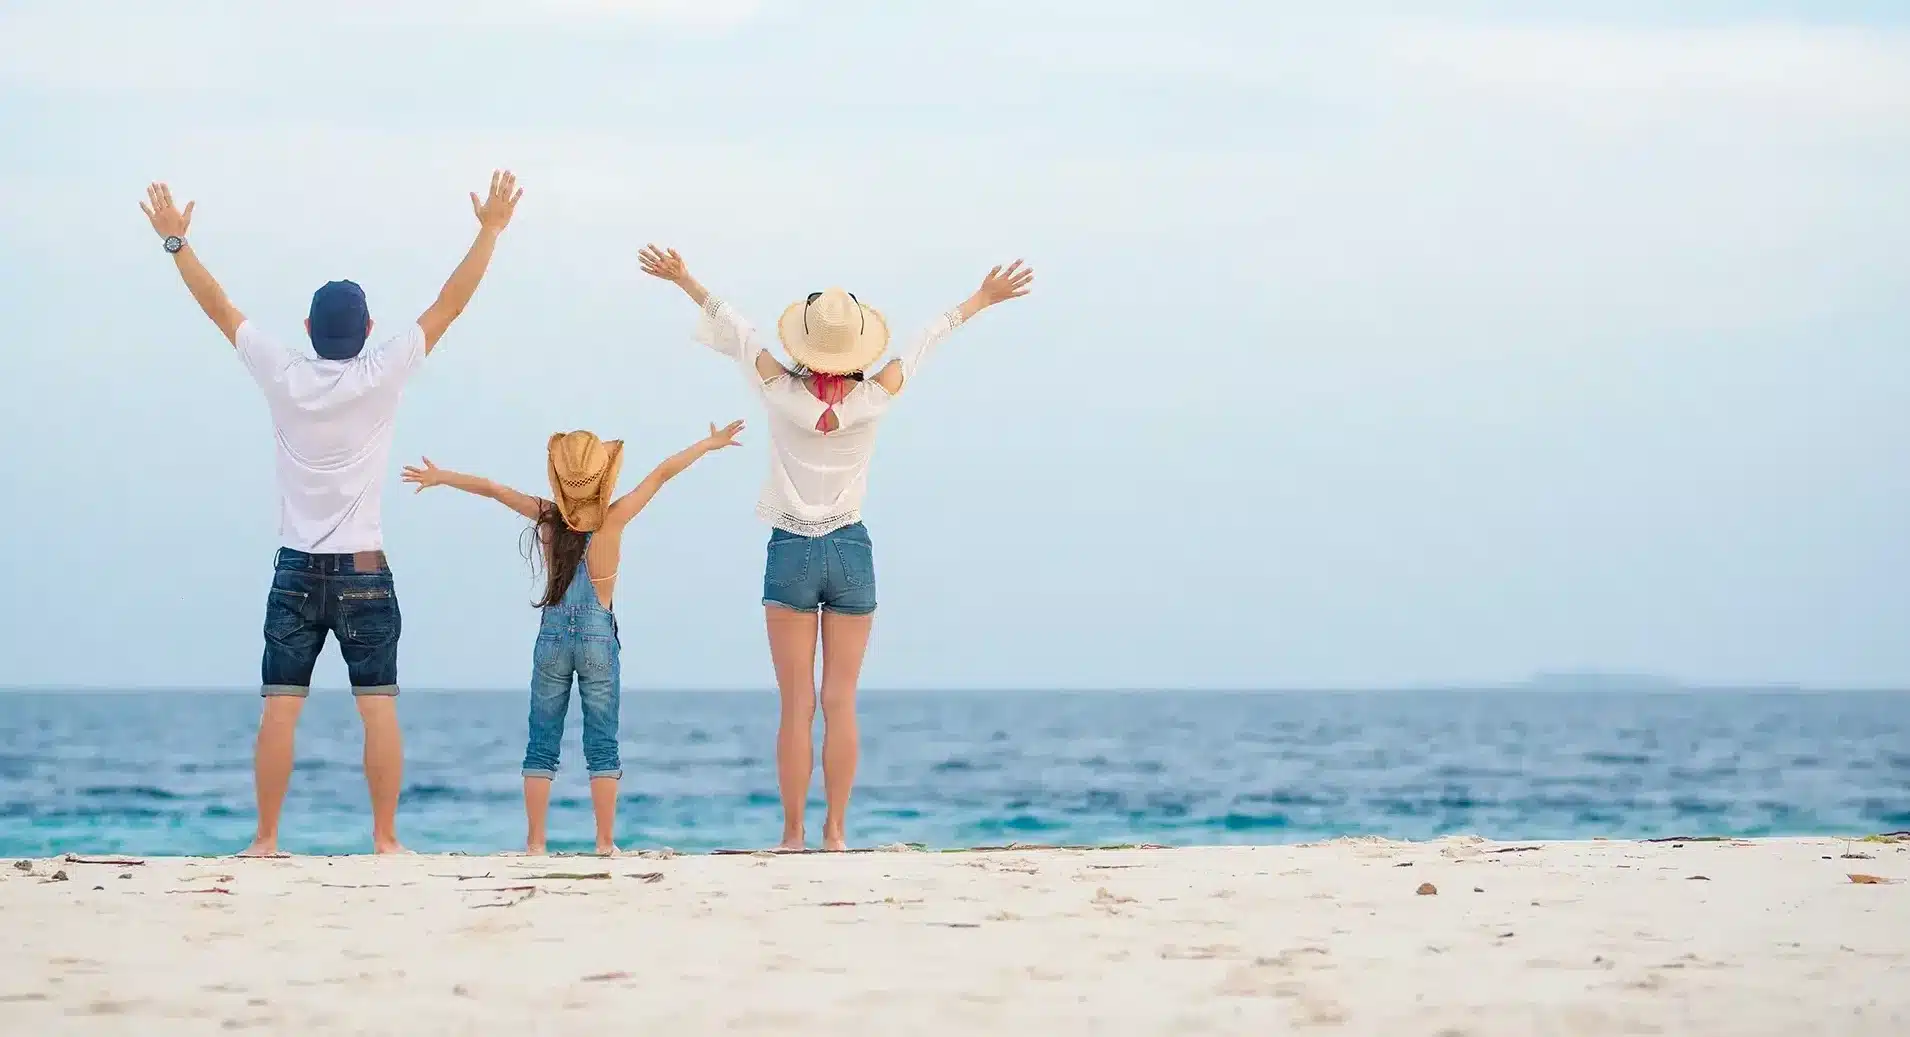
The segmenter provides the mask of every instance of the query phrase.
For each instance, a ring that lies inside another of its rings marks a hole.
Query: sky
[[[497,504],[443,490],[411,496],[396,469],[418,455],[538,492],[549,433],[582,426],[626,441],[625,483],[718,421],[753,419],[745,448],[706,459],[667,488],[626,537],[619,593],[626,689],[769,687],[759,596],[765,531],[751,509],[768,462],[760,413],[727,365],[690,341],[694,307],[636,267],[643,242],[675,245],[704,282],[767,328],[790,299],[838,283],[885,310],[900,336],[967,296],[991,264],[1025,256],[1039,271],[1034,295],[985,314],[946,343],[884,426],[867,505],[883,602],[863,683],[868,688],[1330,688],[1514,681],[1539,670],[1634,670],[1705,682],[1910,687],[1910,9],[1897,2],[1088,2],[810,3],[799,0],[335,0],[326,4],[12,0],[0,12],[0,307],[9,364],[1,383],[0,686],[254,687],[276,526],[269,416],[230,348],[192,303],[135,204],[154,178],[196,203],[193,245],[244,313],[291,340],[319,283],[355,278],[388,326],[429,305],[475,230],[466,195],[509,166],[527,191],[479,295],[406,391],[383,518],[405,617],[401,678],[408,687],[522,687],[536,622],[518,519]],[[317,683],[345,683],[330,649]]]

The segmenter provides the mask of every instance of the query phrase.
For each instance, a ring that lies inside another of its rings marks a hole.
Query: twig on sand
[[[660,872],[647,872],[645,873],[634,873],[624,876],[646,883],[655,883],[660,882],[665,878],[664,873]]]
[[[576,873],[570,872],[555,872],[513,877],[521,881],[548,880],[607,880],[612,878],[612,874],[607,871],[603,872]]]
[[[581,982],[599,982],[620,980],[632,978],[631,973],[624,971],[614,971],[583,976]]]
[[[492,873],[487,872],[480,875],[467,875],[432,873],[428,873],[428,877],[445,878],[452,878],[458,881],[468,881],[475,880],[490,879],[495,877]]]
[[[365,884],[343,884],[321,883],[321,888],[352,889],[375,888],[390,888],[391,883]]]
[[[1534,845],[1526,845],[1524,846],[1516,846],[1493,849],[1487,852],[1494,854],[1503,854],[1540,851],[1542,847]]]
[[[1696,842],[1728,842],[1733,837],[1715,835],[1703,836],[1686,836],[1679,836],[1649,838],[1642,841],[1649,843],[1673,843]]]
[[[173,894],[212,894],[231,895],[231,890],[221,886],[211,886],[213,887],[191,889],[171,890],[166,892]]]
[[[119,857],[88,857],[69,853],[62,858],[65,863],[129,866],[146,865],[146,861],[142,859]]]
[[[516,887],[486,888],[482,891],[518,893],[517,896],[491,902],[470,905],[471,909],[488,908],[504,908],[513,907],[535,896],[539,892],[536,886],[518,886]]]

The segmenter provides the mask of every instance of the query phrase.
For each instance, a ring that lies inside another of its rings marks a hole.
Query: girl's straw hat
[[[621,440],[604,442],[591,432],[580,430],[552,435],[548,444],[548,473],[554,501],[567,526],[577,532],[593,532],[602,525],[621,466],[623,445]]]

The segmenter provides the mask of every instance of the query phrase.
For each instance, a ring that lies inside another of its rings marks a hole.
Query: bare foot
[[[242,857],[272,858],[290,856],[278,850],[275,838],[258,838],[249,846],[235,855]]]
[[[802,851],[806,849],[806,836],[799,832],[794,834],[785,833],[782,840],[775,849],[779,851]]]
[[[381,855],[407,855],[413,853],[401,844],[394,838],[382,840],[374,840],[374,853]]]
[[[547,856],[547,848],[545,844],[539,843],[528,843],[524,852],[524,856],[537,857]]]
[[[601,857],[610,858],[619,856],[620,850],[613,844],[608,845],[599,845],[595,851],[595,855]]]
[[[823,847],[826,852],[842,852],[848,849],[845,839],[839,836],[832,836],[825,834],[823,842]]]

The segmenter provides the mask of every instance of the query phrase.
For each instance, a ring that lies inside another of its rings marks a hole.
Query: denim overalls
[[[587,771],[591,778],[621,778],[618,732],[620,693],[620,645],[615,615],[600,605],[586,559],[580,559],[577,570],[560,603],[543,608],[541,624],[535,647],[530,695],[528,742],[522,772],[525,777],[554,778],[574,676],[582,713],[582,741]]]

